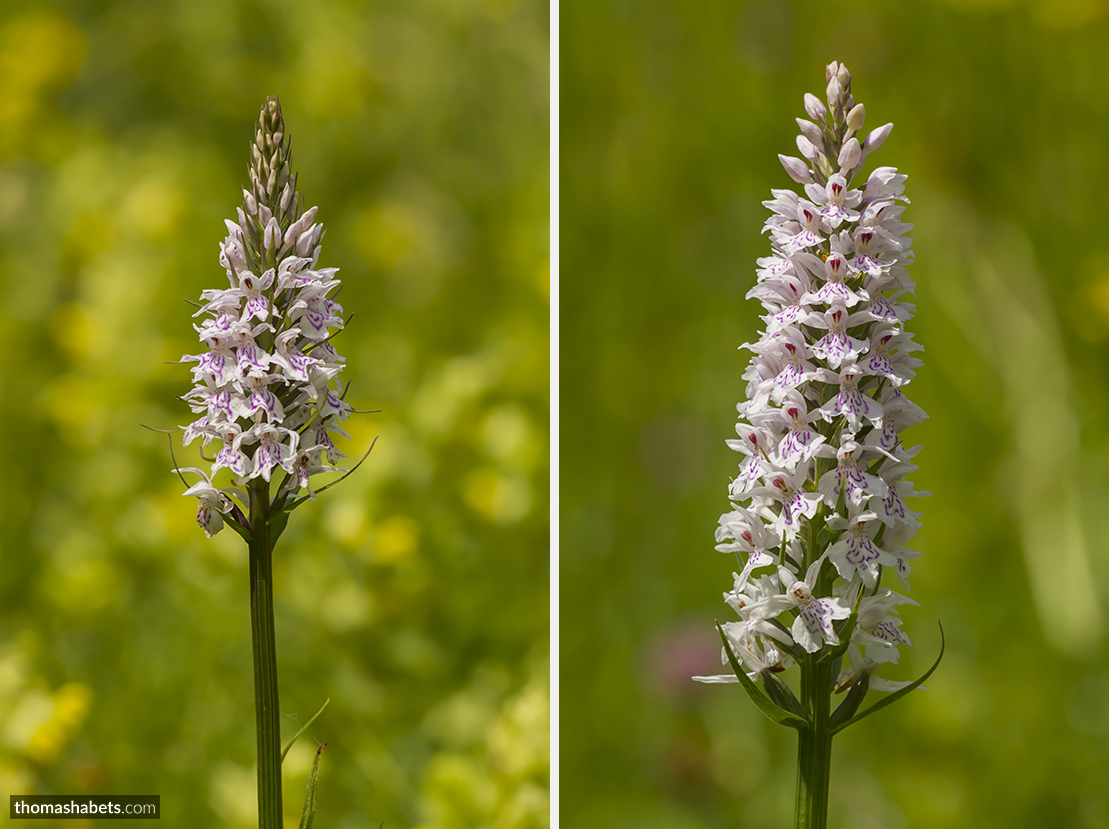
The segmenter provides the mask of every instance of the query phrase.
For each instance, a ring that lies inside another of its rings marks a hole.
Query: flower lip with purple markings
[[[797,145],[802,157],[779,156],[787,175],[801,190],[775,189],[765,205],[771,213],[764,226],[772,250],[757,260],[755,284],[748,295],[766,308],[759,340],[743,346],[752,353],[736,429],[739,439],[727,443],[742,455],[739,471],[729,488],[731,506],[716,529],[716,549],[737,556],[732,591],[724,596],[741,620],[721,626],[730,645],[752,677],[772,664],[777,671],[806,656],[837,645],[855,607],[861,612],[842,648],[847,658],[841,679],[849,683],[897,660],[899,646],[909,646],[896,607],[913,602],[882,584],[883,571],[890,567],[907,590],[908,561],[920,555],[906,546],[920,526],[920,517],[905,501],[920,495],[908,480],[917,448],[906,449],[901,432],[927,416],[905,396],[921,349],[905,326],[914,316],[910,224],[903,222],[906,177],[890,166],[867,169],[869,158],[889,137],[892,124],[864,131],[865,108],[852,98],[850,72],[835,62],[827,70],[827,101],[806,94]],[[869,688],[890,691],[901,684],[874,678]],[[715,682],[734,681],[721,675],[697,679]]]

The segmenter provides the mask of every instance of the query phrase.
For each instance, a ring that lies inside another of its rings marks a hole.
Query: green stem
[[[806,654],[801,664],[801,701],[811,723],[809,728],[800,731],[795,816],[795,829],[827,829],[832,736],[830,726],[830,699],[834,684],[834,668],[831,660],[818,661],[819,654]]]
[[[251,612],[258,760],[258,800],[260,829],[281,829],[283,825],[280,730],[280,724],[272,582],[272,545],[268,515],[269,503],[269,483],[257,479],[249,489],[250,519],[253,539],[250,544],[249,557],[251,596]]]

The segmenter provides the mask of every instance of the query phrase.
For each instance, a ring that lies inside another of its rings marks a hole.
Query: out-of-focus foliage
[[[165,363],[198,350],[187,298],[226,284],[217,251],[245,180],[252,126],[267,93],[281,95],[302,192],[328,228],[321,265],[341,267],[343,306],[355,316],[342,336],[353,405],[383,412],[353,419],[345,451],[356,457],[380,434],[374,454],[353,477],[296,513],[276,551],[275,580],[282,709],[288,717],[286,738],[330,696],[332,704],[285,760],[287,811],[295,827],[315,741],[326,741],[317,824],[342,829],[377,827],[547,827],[548,439],[547,8],[529,0],[321,2],[76,1],[4,5],[0,15],[0,326],[4,333],[0,410],[6,433],[0,571],[0,793],[157,793],[168,825],[247,827],[254,821],[254,720],[245,544],[229,531],[208,542],[193,521],[196,506],[171,469],[166,438],[140,428],[188,423],[189,368]]]
[[[909,174],[919,311],[912,325],[926,360],[908,392],[932,417],[908,433],[908,443],[923,443],[916,486],[929,491],[911,595],[923,606],[902,612],[916,649],[890,675],[901,680],[922,674],[939,649],[938,619],[947,633],[947,656],[927,687],[836,738],[831,825],[849,827],[1100,827],[1109,824],[1109,510],[1109,238],[1104,229],[1109,175],[1109,7],[1103,2],[863,2],[842,4],[761,0],[692,2],[563,2],[561,9],[561,597],[561,706],[561,786],[561,819],[572,827],[777,827],[791,825],[796,735],[767,722],[735,687],[697,687],[687,677],[721,670],[713,618],[733,618],[721,600],[735,561],[714,551],[712,534],[739,457],[728,450],[749,353],[735,350],[757,332],[760,305],[743,299],[769,246],[760,232],[771,188],[793,186],[775,157],[793,150],[804,92],[822,92],[825,63],[846,61],[871,127],[893,120],[896,129],[875,160]]]

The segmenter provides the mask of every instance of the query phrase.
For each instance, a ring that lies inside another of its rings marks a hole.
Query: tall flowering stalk
[[[175,471],[196,473],[201,479],[184,493],[198,499],[197,521],[209,538],[228,525],[248,542],[258,755],[259,826],[265,829],[282,828],[280,720],[272,594],[272,552],[292,510],[315,497],[311,476],[331,471],[341,455],[333,440],[352,411],[338,378],[344,363],[331,341],[343,328],[342,310],[334,298],[340,286],[335,269],[317,267],[324,230],[316,221],[317,207],[304,209],[290,165],[290,142],[276,96],[263,105],[251,151],[249,182],[235,221],[227,220],[228,235],[220,247],[220,260],[230,286],[203,291],[194,326],[207,351],[181,359],[193,363],[194,389],[183,397],[198,418],[184,428],[184,445],[200,439],[209,471],[191,467]],[[227,469],[237,487],[217,487],[213,480],[220,469]],[[314,766],[306,805],[314,814],[316,770]]]
[[[917,604],[891,587],[907,590],[911,561],[920,555],[906,546],[921,525],[906,499],[921,495],[908,480],[919,447],[906,448],[900,433],[927,416],[905,396],[921,350],[905,327],[913,315],[910,225],[903,222],[905,177],[889,166],[861,175],[867,157],[882,146],[893,126],[888,123],[859,138],[866,110],[851,97],[851,74],[835,61],[827,67],[827,104],[807,93],[797,142],[802,158],[779,156],[784,169],[804,190],[773,190],[765,230],[770,236],[772,255],[758,260],[758,282],[749,292],[767,311],[760,340],[743,346],[755,354],[745,374],[747,399],[738,405],[737,439],[727,443],[744,457],[728,492],[733,508],[719,519],[716,550],[735,554],[740,569],[724,598],[740,619],[719,626],[730,675],[696,678],[706,682],[739,682],[767,716],[800,732],[795,826],[826,827],[832,735],[921,685],[938,663],[915,683],[891,681],[877,674],[911,644],[901,627],[898,607]],[[799,696],[777,675],[797,664]],[[869,690],[890,694],[861,713],[859,709]],[[833,694],[845,694],[833,712]]]

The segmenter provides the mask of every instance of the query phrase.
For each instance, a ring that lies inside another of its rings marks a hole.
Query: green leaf
[[[871,706],[861,713],[832,728],[831,733],[834,735],[848,726],[886,707],[922,685],[939,665],[945,650],[945,639],[941,623],[940,627],[941,639],[941,647],[940,652],[935,662],[929,670],[917,680],[909,685],[889,695],[879,702]]]
[[[772,702],[780,708],[804,719],[805,715],[803,707],[790,688],[771,670],[765,669],[759,674],[763,682],[764,689]]]
[[[869,688],[870,674],[865,672],[850,688],[844,700],[837,708],[830,718],[830,726],[833,730],[840,724],[850,719],[858,710]]]
[[[313,829],[317,803],[318,773],[323,750],[327,743],[323,743],[317,750],[309,776],[304,804],[299,829]]]
[[[283,761],[288,752],[299,737],[322,713],[331,700],[328,698],[318,711],[308,720],[288,742],[282,751],[281,756],[281,761]]]
[[[800,717],[777,706],[748,676],[736,657],[726,636],[721,625],[717,622],[717,628],[722,640],[730,664],[740,683],[758,709],[774,722],[799,730],[803,730],[809,728],[808,718]]]
[[[227,526],[238,534],[249,544],[253,541],[253,536],[250,530],[240,524],[237,520],[232,517],[225,517],[225,525]]]

